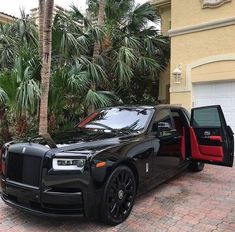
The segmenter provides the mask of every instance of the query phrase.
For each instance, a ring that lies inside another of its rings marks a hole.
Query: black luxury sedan
[[[13,207],[36,214],[48,216],[84,216],[90,219],[101,217],[106,224],[115,225],[121,223],[127,218],[132,209],[136,195],[149,190],[172,177],[184,169],[188,168],[194,171],[201,171],[205,163],[233,167],[234,143],[233,132],[226,122],[220,106],[209,106],[192,109],[191,115],[182,107],[167,105],[160,105],[155,107],[147,106],[130,106],[111,107],[98,110],[77,125],[74,130],[32,138],[25,141],[16,141],[5,144],[2,150],[2,198],[5,203]]]

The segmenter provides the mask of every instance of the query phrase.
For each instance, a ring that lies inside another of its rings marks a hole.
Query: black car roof
[[[182,106],[170,104],[160,104],[154,107],[157,108],[165,108],[180,109],[186,109],[182,107]]]
[[[165,104],[160,104],[155,106],[145,105],[124,105],[120,106],[106,107],[101,109],[114,108],[121,108],[134,109],[132,108],[141,109],[158,109],[165,108],[180,109],[185,109],[182,107],[177,105]]]

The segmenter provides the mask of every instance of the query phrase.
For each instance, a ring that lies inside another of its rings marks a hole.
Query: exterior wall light
[[[176,84],[180,84],[182,79],[182,66],[180,65],[178,65],[178,67],[174,69],[173,74],[172,72],[173,75],[175,85]]]

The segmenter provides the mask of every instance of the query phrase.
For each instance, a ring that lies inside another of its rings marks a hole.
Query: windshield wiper
[[[140,132],[140,130],[136,130],[129,128],[122,128],[120,129],[116,129],[115,131],[123,134],[138,133]]]
[[[114,129],[104,124],[95,122],[92,122],[86,125],[89,125],[87,126],[91,125],[95,125],[103,127],[105,129],[110,130],[114,130]],[[98,129],[100,128],[96,128],[94,129]],[[92,127],[91,129],[93,129]]]

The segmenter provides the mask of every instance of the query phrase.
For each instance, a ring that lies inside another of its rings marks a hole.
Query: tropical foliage
[[[61,11],[55,16],[52,33],[52,61],[49,98],[49,126],[50,130],[73,126],[83,117],[87,114],[90,105],[94,105],[96,108],[116,104],[156,104],[159,74],[166,67],[169,56],[169,44],[167,38],[161,36],[155,27],[149,26],[150,22],[159,23],[159,17],[148,3],[135,6],[133,0],[106,0],[104,25],[100,27],[97,23],[99,0],[89,0],[87,14],[83,15],[74,5],[69,12]],[[0,120],[5,126],[12,125],[7,130],[12,134],[20,134],[29,133],[29,129],[35,131],[38,126],[38,118],[39,100],[41,95],[40,78],[40,71],[41,65],[39,52],[38,31],[37,27],[32,19],[22,13],[21,19],[17,20],[12,24],[0,25]],[[99,53],[94,56],[94,46],[99,43]]]

